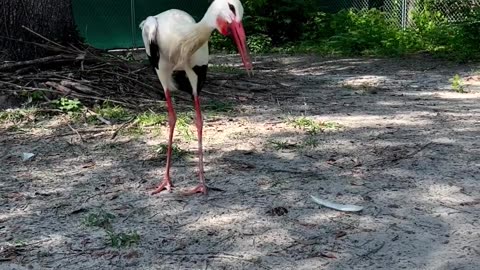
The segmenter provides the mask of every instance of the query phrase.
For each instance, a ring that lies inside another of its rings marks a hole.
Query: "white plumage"
[[[209,56],[208,43],[208,39],[213,30],[201,25],[197,25],[193,17],[181,10],[171,9],[155,16],[151,16],[141,23],[142,35],[147,55],[151,57],[151,42],[153,41],[159,48],[160,57],[157,68],[157,74],[163,87],[172,90],[177,90],[177,86],[172,80],[171,74],[176,70],[180,70],[191,69],[195,66],[201,66],[208,65]],[[201,35],[205,42],[200,47],[189,56],[189,62],[185,63],[179,63],[178,55],[181,48],[182,41],[186,38],[194,38]],[[203,30],[203,33],[198,31]]]

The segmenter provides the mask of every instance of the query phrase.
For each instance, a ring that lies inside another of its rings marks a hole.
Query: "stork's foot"
[[[201,193],[205,195],[207,195],[208,191],[207,187],[203,184],[201,184],[192,190],[187,192],[183,192],[182,195],[186,196],[193,195],[197,193]]]
[[[164,190],[168,190],[166,191],[171,192],[173,186],[169,178],[165,178],[160,184],[151,194],[152,195],[154,195],[159,193],[163,191]]]

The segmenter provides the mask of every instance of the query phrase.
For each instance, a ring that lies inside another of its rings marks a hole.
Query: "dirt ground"
[[[4,122],[0,127],[0,269],[355,269],[478,269],[480,262],[480,139],[480,79],[476,65],[460,65],[423,56],[404,59],[340,58],[319,58],[308,56],[264,56],[255,58],[255,75],[250,78],[232,68],[218,68],[210,76],[203,95],[203,101],[231,101],[234,105],[231,112],[205,115],[205,171],[210,192],[207,196],[182,197],[179,192],[196,186],[196,140],[184,140],[177,132],[176,143],[191,154],[186,158],[177,158],[173,164],[174,191],[153,196],[147,191],[163,177],[165,156],[155,152],[156,146],[167,141],[167,127],[141,135],[122,133],[114,140],[109,139],[120,124],[109,129],[70,123],[79,134],[74,133],[64,118],[56,117],[15,128]],[[132,246],[118,247],[107,241],[108,235],[104,228],[86,225],[86,219],[101,211],[115,215],[109,221],[114,232],[136,233],[139,237]],[[360,205],[365,209],[357,213],[346,213],[319,206],[311,200],[310,195],[336,202]],[[333,123],[320,132],[309,133],[288,122],[303,116],[321,122]],[[468,93],[455,93],[450,80],[459,73]],[[212,63],[240,62],[235,56],[214,56]],[[20,158],[23,152],[36,153],[34,158],[25,162]],[[179,112],[188,111],[187,102],[181,101],[185,106]]]

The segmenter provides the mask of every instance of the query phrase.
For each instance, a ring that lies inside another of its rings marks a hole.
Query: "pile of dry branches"
[[[117,55],[89,48],[66,47],[46,39],[47,44],[32,44],[32,46],[42,46],[56,53],[47,57],[27,61],[0,63],[0,94],[8,95],[25,96],[33,92],[40,92],[47,101],[61,97],[77,98],[83,102],[89,104],[100,101],[107,101],[129,107],[136,107],[161,102],[163,98],[163,92],[157,78],[150,67],[138,61],[130,61]]]

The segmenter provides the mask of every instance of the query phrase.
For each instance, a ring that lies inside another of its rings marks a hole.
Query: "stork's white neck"
[[[217,1],[213,1],[212,3],[207,10],[203,17],[201,21],[198,22],[199,26],[211,28],[210,29],[211,33],[216,27],[217,29],[217,23],[216,21],[219,14],[219,8],[217,4]]]

